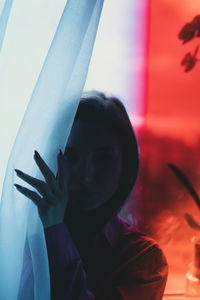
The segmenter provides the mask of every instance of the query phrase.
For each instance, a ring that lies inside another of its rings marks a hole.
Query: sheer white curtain
[[[13,3],[13,0],[2,0],[0,4],[0,50],[1,50],[5,34],[6,28],[7,28],[7,24],[10,13],[11,8]]]
[[[56,157],[59,149],[64,149],[84,85],[88,69],[99,20],[104,0],[68,0],[41,71],[25,113],[8,161],[2,192],[0,207],[0,299],[13,300],[17,299],[20,288],[20,299],[34,299],[39,300],[50,299],[50,291],[48,261],[43,229],[35,205],[14,189],[13,185],[18,182],[13,169],[18,168],[35,177],[42,178],[33,160],[33,154],[35,149],[39,152],[51,169],[56,173]],[[0,100],[4,97],[5,89],[0,84]],[[15,99],[8,99],[11,108]],[[7,10],[7,17],[10,11]],[[18,5],[16,0],[15,7]]]

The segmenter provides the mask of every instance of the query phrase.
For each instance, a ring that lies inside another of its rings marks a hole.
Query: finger
[[[66,167],[66,160],[65,162],[63,155],[61,159],[62,165],[62,173],[63,171],[62,175],[63,181],[63,186],[64,192],[67,196],[68,188],[68,183],[67,185],[68,179],[67,181],[68,175],[68,169]]]
[[[58,191],[58,188],[55,176],[43,159],[41,157],[37,151],[35,151],[34,158],[41,172],[45,179],[45,180],[50,187],[50,188],[54,194],[55,193]]]
[[[23,172],[17,169],[15,169],[16,172],[18,177],[19,177],[23,180],[29,184],[33,187],[37,189],[37,190],[41,195],[47,199],[50,204],[55,204],[55,201],[53,193],[51,191],[46,183]]]
[[[47,202],[46,204],[41,197],[35,192],[28,189],[17,184],[14,184],[17,190],[21,193],[27,197],[32,200],[37,207],[43,207],[47,206]]]
[[[57,181],[60,189],[62,192],[63,188],[63,183],[62,179],[63,175],[61,174],[63,174],[62,165],[61,159],[62,155],[63,155],[61,150],[60,150],[58,155],[57,158],[57,169],[58,167],[56,178]]]
[[[43,190],[43,186],[47,184],[46,183],[25,173],[20,170],[16,169],[15,170],[15,171],[18,177],[19,177],[29,184],[35,188],[37,188],[37,189],[39,192]]]
[[[61,188],[62,192],[66,193],[67,191],[67,183],[66,170],[65,163],[62,152],[60,151],[59,155],[58,156],[58,172],[57,176],[60,188]]]

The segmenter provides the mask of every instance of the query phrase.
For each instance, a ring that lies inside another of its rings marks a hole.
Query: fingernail
[[[21,171],[17,169],[15,169],[15,171],[17,174],[18,175],[22,175],[25,174]]]
[[[23,187],[18,184],[14,184],[14,185],[17,189],[21,189],[19,188]]]
[[[34,153],[37,158],[40,158],[40,155],[39,154],[35,149]]]

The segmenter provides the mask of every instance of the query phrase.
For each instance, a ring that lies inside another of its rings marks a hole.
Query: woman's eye
[[[112,161],[112,157],[113,158],[111,154],[102,154],[100,155],[96,155],[93,157],[93,161],[101,163],[105,162],[109,162]]]

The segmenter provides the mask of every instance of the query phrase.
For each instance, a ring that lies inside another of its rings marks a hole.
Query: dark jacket
[[[90,248],[80,254],[66,225],[61,223],[45,229],[45,235],[49,260],[52,300],[90,300],[88,299],[113,300],[123,299],[130,300],[161,300],[164,292],[168,273],[168,267],[165,256],[156,242],[132,226],[123,219],[115,215],[94,238]]]

